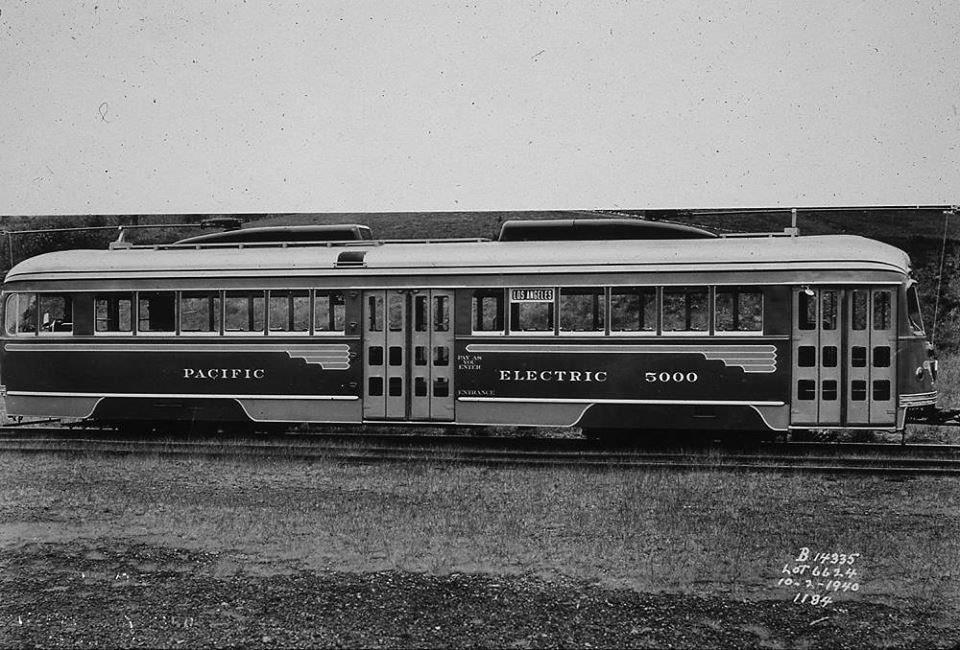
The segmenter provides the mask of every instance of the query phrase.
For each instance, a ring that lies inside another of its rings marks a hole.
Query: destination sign
[[[512,302],[554,302],[555,289],[551,288],[517,288],[511,290],[510,298]]]

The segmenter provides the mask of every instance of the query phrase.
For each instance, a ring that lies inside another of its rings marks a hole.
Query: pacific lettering
[[[215,380],[262,379],[265,377],[265,369],[261,368],[254,369],[246,368],[183,368],[183,379],[206,380]]]

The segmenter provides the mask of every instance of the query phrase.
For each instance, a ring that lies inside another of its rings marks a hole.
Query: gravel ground
[[[245,575],[227,556],[99,539],[78,552],[76,544],[28,544],[5,551],[0,562],[0,646],[214,647],[233,646],[277,647],[330,646],[357,647],[873,647],[950,647],[960,644],[960,630],[937,629],[932,612],[859,601],[829,608],[801,607],[787,601],[737,601],[724,598],[650,594],[610,589],[574,580],[463,574],[295,572],[270,575]]]

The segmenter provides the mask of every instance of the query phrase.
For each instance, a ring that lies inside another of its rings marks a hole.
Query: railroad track
[[[960,475],[960,446],[845,443],[767,443],[748,448],[738,447],[645,448],[603,445],[579,439],[501,438],[364,434],[282,434],[259,436],[192,439],[182,436],[127,439],[113,432],[80,430],[58,427],[0,429],[0,453],[40,453],[208,458],[316,460],[367,464],[393,462],[539,467],[618,468],[630,469],[795,472],[834,474]]]

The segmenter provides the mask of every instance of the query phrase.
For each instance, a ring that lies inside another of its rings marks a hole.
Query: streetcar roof
[[[420,243],[359,242],[346,246],[234,247],[212,248],[131,248],[111,250],[76,250],[47,253],[20,262],[7,274],[6,281],[98,280],[217,277],[269,277],[351,275],[467,275],[611,272],[658,273],[721,271],[870,271],[909,274],[910,259],[901,249],[873,240],[849,234],[794,237],[742,237],[713,239],[515,242],[442,242]],[[343,264],[346,252],[351,263]]]

